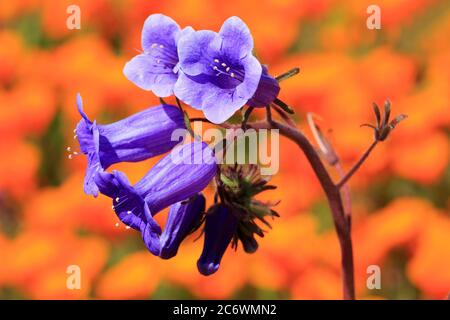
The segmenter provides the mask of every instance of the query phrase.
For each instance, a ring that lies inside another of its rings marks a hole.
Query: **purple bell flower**
[[[175,163],[171,153],[165,156],[138,182],[132,186],[124,174],[118,171],[113,171],[112,173],[102,172],[96,175],[95,181],[101,193],[113,199],[113,208],[120,220],[125,224],[136,230],[141,231],[143,239],[149,251],[156,255],[160,254],[160,240],[161,230],[152,217],[164,208],[181,201],[191,198],[203,190],[216,175],[217,167],[213,152],[204,142],[194,142],[177,148],[173,152],[178,151],[181,156],[181,163]],[[192,160],[202,158],[202,161],[196,163]]]
[[[139,87],[145,90],[152,91],[156,95],[160,97],[166,97],[173,94],[173,88],[178,78],[179,61],[177,50],[177,43],[179,38],[186,33],[193,32],[193,29],[189,27],[182,30],[176,22],[167,16],[160,14],[152,14],[145,21],[142,32],[141,43],[144,52],[136,56],[125,65],[123,72],[128,79]]]
[[[198,194],[188,200],[179,202],[171,206],[169,212],[165,228],[160,238],[161,247],[160,250],[160,257],[164,259],[169,259],[176,255],[179,247],[181,243],[194,228],[199,225],[200,219],[205,209],[205,196]]]
[[[77,124],[76,133],[80,146],[81,152],[87,155],[88,161],[84,183],[84,190],[86,194],[98,196],[98,189],[93,179],[97,173],[105,170],[114,163],[125,162],[135,162],[147,159],[170,151],[180,141],[172,141],[172,134],[176,129],[185,128],[183,115],[177,107],[170,105],[161,105],[149,108],[124,119],[107,125],[101,125],[91,121],[83,111],[81,95],[77,95],[77,107],[83,119]]]
[[[237,229],[238,225],[238,220],[237,218],[226,205],[219,204],[207,213],[205,223],[204,232],[205,234],[203,250],[201,256],[197,262],[197,266],[200,273],[207,276],[216,272],[219,268],[221,260]]]
[[[239,109],[246,104],[248,100],[252,98],[256,91],[262,74],[262,67],[260,63],[252,54],[253,46],[253,39],[246,24],[239,17],[231,17],[225,21],[219,33],[206,30],[186,33],[178,40],[178,53],[181,72],[174,88],[175,95],[181,100],[195,108],[203,111],[206,118],[214,123],[222,123],[228,119]]]

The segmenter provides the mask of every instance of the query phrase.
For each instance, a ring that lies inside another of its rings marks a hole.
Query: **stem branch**
[[[341,252],[341,263],[343,278],[343,295],[344,299],[355,299],[354,278],[353,250],[352,245],[351,233],[349,221],[346,217],[342,199],[339,188],[333,181],[316,151],[307,138],[296,128],[284,125],[272,119],[271,123],[263,122],[248,124],[248,126],[257,129],[278,129],[280,133],[296,143],[304,153],[313,169],[321,185],[324,190],[330,207],[340,246]]]
[[[341,180],[337,185],[338,189],[342,188],[342,186],[346,184],[346,183],[360,167],[364,162],[378,143],[378,140],[374,140],[374,141],[358,161],[350,170]]]

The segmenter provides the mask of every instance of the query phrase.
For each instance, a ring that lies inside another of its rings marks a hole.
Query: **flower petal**
[[[245,70],[245,76],[244,80],[241,84],[236,87],[236,93],[239,98],[249,100],[255,93],[258,87],[261,78],[262,72],[262,67],[259,61],[250,53],[242,62]]]
[[[170,105],[158,105],[144,110],[119,121],[106,125],[98,126],[100,135],[99,148],[99,152],[100,161],[104,169],[115,163],[124,162],[135,162],[143,160],[168,152],[181,141],[172,139],[173,132],[178,129],[185,129],[184,117],[181,111],[177,107]]]
[[[153,218],[147,205],[144,200],[139,194],[136,189],[132,187],[124,174],[118,171],[113,171],[113,173],[102,172],[97,175],[95,181],[101,193],[113,199],[113,208],[121,222],[130,227],[141,232],[144,243],[150,252],[155,255],[159,255],[160,249],[159,239],[162,231],[160,227]]]
[[[175,95],[181,100],[196,109],[203,110],[206,118],[212,122],[219,124],[224,122],[229,119],[232,115],[246,103],[249,98],[241,98],[237,97],[233,89],[222,89],[209,82],[202,83],[193,80],[188,76],[181,73],[178,81],[175,86]]]
[[[191,197],[204,189],[214,177],[217,170],[217,166],[213,152],[205,143],[199,141],[174,148],[171,153],[160,160],[135,186],[136,189],[141,190],[140,194],[145,194],[145,200],[148,204],[150,210],[153,216],[162,209],[170,205]]]
[[[78,94],[77,92],[76,99],[77,108],[79,112],[82,117],[88,124],[92,124],[92,122],[87,116],[84,112],[83,109],[83,101],[81,96],[79,92]]]
[[[203,97],[207,92],[208,88],[213,86],[211,84],[207,84],[196,82],[182,72],[180,72],[178,80],[174,87],[174,93],[176,97],[193,108],[198,110],[202,110]]]
[[[96,122],[91,122],[83,112],[81,103],[78,103],[80,113],[84,119],[79,121],[76,130],[77,138],[80,145],[81,152],[87,156],[88,160],[88,164],[84,181],[84,190],[86,194],[98,196],[98,189],[95,185],[94,178],[96,173],[107,169],[110,165],[121,162],[135,162],[147,159],[167,152],[180,142],[171,138],[176,129],[185,129],[184,117],[179,108],[169,105],[161,105],[148,108],[122,120],[106,125],[97,125]]]
[[[196,32],[191,32],[180,38],[178,42],[178,53],[181,70],[188,75],[195,76],[201,74],[211,74],[213,70],[211,66],[215,57],[214,55],[216,50],[212,49],[221,45],[221,40],[218,34],[212,31],[206,30],[201,30]]]
[[[222,89],[213,91],[204,99],[202,109],[206,118],[217,125],[226,121],[238,110],[247,102],[247,98],[242,98],[237,96],[236,91],[232,90],[224,90]]]
[[[128,79],[143,90],[153,91],[154,94],[160,97],[166,97],[173,94],[173,87],[177,80],[178,76],[173,68],[165,68],[165,64],[158,63],[159,59],[157,56],[144,53],[136,56],[125,65],[123,72]]]
[[[164,45],[162,46],[176,48],[176,39],[177,35],[180,30],[179,25],[172,19],[162,14],[151,14],[146,20],[143,27],[141,40],[144,51],[145,52],[150,50],[153,44]]]
[[[99,190],[98,187],[95,182],[95,177],[97,173],[103,171],[102,169],[96,153],[92,153],[88,155],[88,161],[83,185],[85,194],[90,195],[92,195],[97,198]]]
[[[141,224],[141,230],[142,238],[148,250],[153,254],[157,256],[159,255],[160,249],[160,241],[161,229],[159,225],[157,224],[155,220],[152,219],[147,222],[147,224]]]
[[[205,199],[203,195],[198,194],[188,200],[182,201],[172,205],[170,208],[167,220],[166,225],[160,239],[161,246],[160,257],[164,259],[168,259],[175,256],[181,243],[184,239],[198,223],[202,213],[205,209]]]
[[[253,49],[253,39],[249,29],[247,25],[238,17],[234,16],[227,19],[223,24],[219,33],[223,41],[222,44],[221,51],[226,53],[230,58],[237,59],[241,59],[250,54]]]
[[[95,178],[95,182],[101,193],[113,199],[113,209],[121,221],[125,224],[137,230],[142,230],[142,224],[145,225],[153,220],[147,205],[137,189],[131,186],[125,175],[119,171],[113,171],[112,173],[102,172],[98,173]]]

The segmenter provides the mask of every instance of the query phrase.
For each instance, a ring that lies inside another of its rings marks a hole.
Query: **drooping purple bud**
[[[263,66],[263,71],[256,91],[254,95],[247,103],[250,107],[263,107],[271,104],[277,97],[280,91],[280,87],[278,81],[273,77],[268,74],[268,70],[266,66]]]
[[[171,150],[179,141],[172,141],[172,134],[176,129],[185,128],[182,112],[176,107],[171,105],[160,105],[152,107],[119,121],[106,125],[99,125],[89,119],[83,111],[81,95],[77,95],[77,107],[83,119],[78,124],[76,130],[76,135],[80,145],[81,152],[87,155],[88,159],[88,166],[86,170],[84,185],[85,194],[98,195],[98,188],[94,182],[94,178],[97,172],[105,170],[112,164],[122,162],[134,162],[141,161],[162,154]]]
[[[238,224],[238,220],[237,218],[226,205],[220,204],[210,209],[206,216],[204,232],[205,232],[204,243],[203,250],[201,256],[197,262],[197,266],[200,273],[207,276],[216,272],[219,268],[221,260],[237,229]]]
[[[160,249],[160,257],[164,259],[169,259],[176,255],[179,247],[181,243],[185,238],[199,223],[199,221],[205,209],[205,199],[203,195],[198,194],[186,201],[182,201],[172,205],[170,209],[165,227],[160,239],[161,248]]]

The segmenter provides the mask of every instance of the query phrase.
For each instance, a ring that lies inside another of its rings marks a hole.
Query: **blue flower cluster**
[[[205,199],[202,192],[220,171],[213,152],[205,143],[200,141],[184,144],[172,139],[175,129],[186,129],[185,115],[180,107],[164,104],[151,107],[114,123],[103,125],[89,119],[83,110],[81,95],[77,95],[77,107],[82,118],[76,128],[76,135],[82,152],[88,160],[84,183],[84,193],[97,197],[100,193],[112,199],[114,211],[123,224],[140,232],[144,243],[151,253],[164,259],[168,259],[176,255],[181,242],[205,221],[204,231],[205,235],[204,248],[197,265],[202,274],[209,275],[217,271],[222,257],[230,242],[241,239],[247,252],[257,250],[253,234],[261,235],[262,231],[252,224],[253,218],[263,219],[262,209],[258,210],[260,216],[248,214],[244,222],[240,222],[229,203],[241,201],[240,208],[250,203],[254,209],[260,204],[242,198],[214,204],[205,216]],[[209,121],[216,123],[222,123],[232,116],[234,112],[247,104],[251,107],[270,105],[276,98],[280,90],[277,80],[271,77],[266,70],[252,54],[253,40],[247,27],[238,17],[232,17],[225,22],[219,33],[211,31],[195,31],[189,27],[182,30],[173,20],[157,13],[146,20],[142,35],[143,53],[133,58],[124,68],[124,73],[130,80],[143,89],[152,91],[160,97],[173,95],[195,108],[202,110]],[[111,165],[122,162],[136,162],[167,153],[138,183],[131,185],[125,174],[119,171],[106,171]],[[166,207],[170,208],[164,231],[153,217]],[[174,161],[174,151],[178,156],[178,160]],[[260,180],[256,185],[260,187],[264,185]]]
[[[86,194],[97,196],[99,192],[113,200],[113,208],[119,219],[126,225],[141,232],[143,241],[150,252],[165,259],[173,257],[177,252],[179,246],[187,235],[200,225],[205,209],[205,200],[201,192],[216,175],[217,166],[213,152],[204,142],[197,142],[176,146],[180,141],[172,141],[172,131],[185,127],[182,113],[177,107],[169,105],[154,106],[119,121],[104,126],[91,121],[83,111],[82,99],[78,94],[77,103],[82,119],[77,125],[76,133],[81,152],[87,156],[88,162],[84,184],[84,190]],[[106,172],[106,169],[113,164],[121,162],[137,162],[171,151],[173,152],[163,157],[136,185],[131,185],[125,174],[119,171]],[[165,207],[170,207],[166,228],[162,231],[160,227],[153,217]],[[177,155],[177,161],[174,161],[174,151]]]

